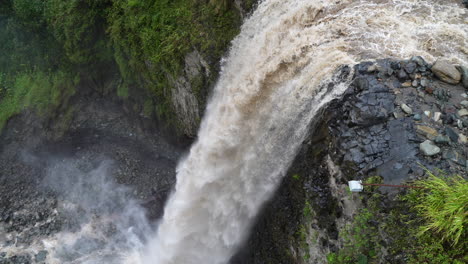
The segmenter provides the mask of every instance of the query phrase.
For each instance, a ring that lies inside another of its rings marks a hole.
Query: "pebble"
[[[412,86],[412,82],[408,81],[403,83],[402,82],[402,87],[411,87]]]
[[[411,108],[407,105],[406,104],[402,104],[401,107],[403,111],[407,114],[412,114],[413,112]]]
[[[437,122],[439,121],[442,114],[440,113],[442,112],[435,112],[434,115],[433,119],[436,123]]]
[[[468,101],[466,100],[462,100],[464,101],[460,102],[460,105],[464,106],[462,107],[467,107],[468,109]]]
[[[421,152],[425,155],[428,156],[432,156],[436,155],[441,152],[440,148],[433,144],[432,141],[428,140],[427,140],[422,143],[421,143],[419,147]]]
[[[430,118],[431,114],[431,111],[424,111],[424,114],[428,117]]]
[[[419,81],[415,80],[412,82],[412,86],[416,88],[417,86],[418,88],[418,82]]]
[[[413,117],[414,120],[419,121],[421,120],[421,115],[419,114],[415,114]]]
[[[468,110],[464,108],[458,111],[458,115],[461,117],[466,116],[468,115]]]
[[[436,136],[435,140],[434,138],[435,143],[440,144],[448,144],[450,141],[449,137],[443,135],[440,135]]]
[[[464,144],[468,143],[468,138],[464,135],[462,134],[457,135],[459,136],[459,143]]]
[[[457,120],[457,125],[459,129],[463,129],[463,124],[462,120],[458,119],[460,120]]]
[[[429,83],[430,82],[426,79],[424,78],[420,80],[421,83],[420,83],[422,87],[427,87],[427,86]]]

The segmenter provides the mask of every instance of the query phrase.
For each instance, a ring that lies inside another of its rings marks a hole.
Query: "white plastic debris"
[[[361,192],[363,189],[362,181],[350,181],[348,182],[349,186],[351,192]]]

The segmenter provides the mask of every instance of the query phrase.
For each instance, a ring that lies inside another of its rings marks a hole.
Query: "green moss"
[[[5,95],[0,101],[0,131],[9,119],[15,115],[26,109],[34,110],[41,115],[46,117],[56,110],[62,105],[66,105],[68,100],[75,93],[74,86],[77,84],[72,82],[73,78],[69,75],[63,72],[43,72],[40,71],[36,72],[23,73],[12,77],[12,86],[8,88]]]

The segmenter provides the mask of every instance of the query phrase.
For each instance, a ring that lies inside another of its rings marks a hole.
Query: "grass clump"
[[[416,183],[428,191],[416,192],[411,195],[412,202],[419,214],[425,219],[425,223],[421,226],[419,235],[432,232],[439,236],[443,242],[447,242],[453,245],[457,245],[462,238],[466,238],[466,234],[468,209],[468,182],[463,177],[456,175],[449,177],[437,177],[428,170],[429,178]]]

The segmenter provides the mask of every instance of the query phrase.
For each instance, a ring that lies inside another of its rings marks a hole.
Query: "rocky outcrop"
[[[206,61],[201,56],[196,50],[186,55],[185,60],[184,74],[179,76],[174,80],[172,76],[168,76],[168,79],[171,80],[173,86],[171,98],[172,102],[178,122],[182,128],[184,134],[191,137],[195,137],[200,122],[205,100],[206,95],[201,95],[202,86],[207,84],[206,80],[211,77],[210,68]]]
[[[366,207],[366,195],[349,194],[347,180],[364,180],[377,176],[389,184],[399,184],[425,176],[424,168],[437,169],[466,176],[468,152],[465,139],[468,131],[467,117],[457,113],[465,107],[462,102],[468,95],[462,85],[449,85],[434,76],[429,65],[420,56],[404,61],[383,60],[362,63],[354,67],[354,81],[343,96],[330,104],[312,129],[310,136],[304,143],[275,197],[264,209],[245,248],[230,263],[327,263],[327,256],[342,249],[346,240],[339,234],[352,222],[359,208]],[[379,263],[405,263],[403,252],[387,252],[384,245],[378,253]],[[386,208],[399,189],[381,188],[387,202],[378,206]],[[381,234],[388,243],[392,243],[391,235]]]

